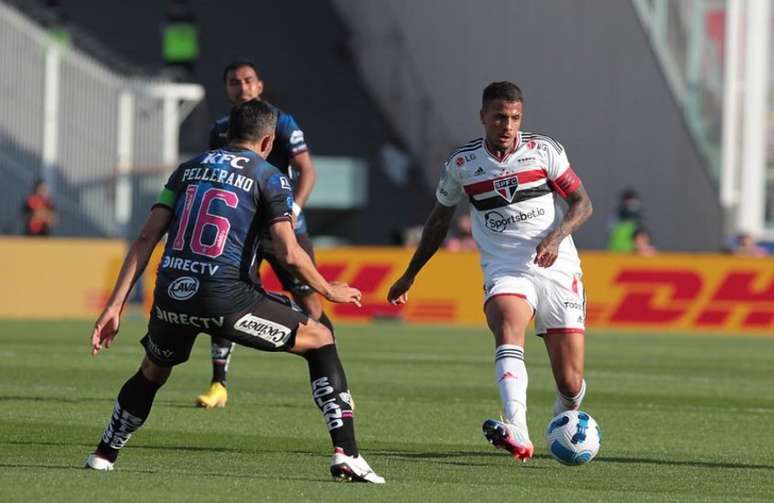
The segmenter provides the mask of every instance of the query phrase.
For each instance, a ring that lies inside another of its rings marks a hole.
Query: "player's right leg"
[[[354,430],[354,421],[353,402],[348,388],[346,376],[338,355],[332,334],[325,326],[310,319],[307,324],[299,325],[294,346],[288,351],[306,358],[309,368],[313,399],[323,414],[334,448],[330,468],[331,474],[336,480],[347,481],[368,482],[381,484],[386,481],[374,472],[358,451]]]
[[[226,384],[228,369],[235,345],[232,341],[224,338],[213,336],[211,340],[212,380],[207,391],[197,397],[196,401],[196,405],[200,407],[207,408],[224,407],[228,401],[227,384]]]
[[[495,356],[496,377],[504,415],[504,421],[487,420],[482,427],[487,440],[495,446],[506,450],[517,459],[526,460],[533,456],[534,448],[529,437],[526,417],[528,376],[524,360],[525,331],[534,313],[533,305],[526,299],[532,296],[533,289],[530,283],[522,278],[508,278],[498,282],[489,289],[484,309],[489,327],[494,336],[496,345]]]
[[[313,399],[323,415],[335,450],[330,471],[337,480],[348,480],[381,483],[385,480],[375,474],[359,454],[354,431],[354,415],[345,373],[338,356],[332,333],[320,323],[312,320],[286,297],[271,293],[265,293],[257,298],[254,305],[249,311],[227,316],[222,329],[218,329],[218,334],[228,338],[239,344],[266,351],[286,351],[303,357],[308,363]]]
[[[187,360],[197,334],[186,328],[168,324],[151,315],[147,334],[141,341],[146,351],[140,370],[124,383],[117,397],[111,417],[94,452],[87,458],[85,468],[97,470],[112,470],[119,452],[126,444],[134,432],[142,426],[148,417],[157,392],[166,381],[172,371],[172,367]]]

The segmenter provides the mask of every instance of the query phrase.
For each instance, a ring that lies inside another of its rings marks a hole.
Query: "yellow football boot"
[[[197,406],[209,409],[217,407],[225,407],[228,397],[227,388],[219,382],[213,382],[210,386],[206,393],[198,396],[196,402]]]

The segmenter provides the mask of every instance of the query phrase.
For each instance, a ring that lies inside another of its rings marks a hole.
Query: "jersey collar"
[[[518,131],[514,144],[513,148],[506,154],[502,160],[498,159],[498,157],[493,153],[489,149],[486,141],[486,137],[482,138],[482,142],[485,150],[488,155],[495,161],[501,163],[505,163],[512,154],[518,150],[522,143],[522,132]]]

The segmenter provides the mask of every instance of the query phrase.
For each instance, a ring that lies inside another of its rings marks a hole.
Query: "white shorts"
[[[502,295],[512,295],[524,298],[533,309],[535,319],[536,335],[541,336],[553,333],[585,333],[586,301],[581,274],[548,270],[505,273],[500,272],[485,280],[485,304],[492,298]]]

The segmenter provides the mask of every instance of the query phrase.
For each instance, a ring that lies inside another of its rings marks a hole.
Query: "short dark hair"
[[[234,106],[230,113],[228,131],[227,136],[229,140],[256,141],[267,135],[273,134],[276,127],[277,115],[273,107],[262,101],[256,99],[252,99],[241,104]]]
[[[249,59],[243,58],[241,59],[237,59],[233,61],[226,66],[223,71],[223,81],[226,82],[228,77],[229,73],[239,68],[244,66],[249,67],[254,71],[260,81],[260,76],[256,66],[254,62]]]
[[[490,84],[484,89],[482,99],[482,107],[486,107],[489,102],[496,100],[502,100],[512,102],[522,102],[523,100],[521,89],[514,83],[507,81],[503,81],[499,82],[494,82]]]

